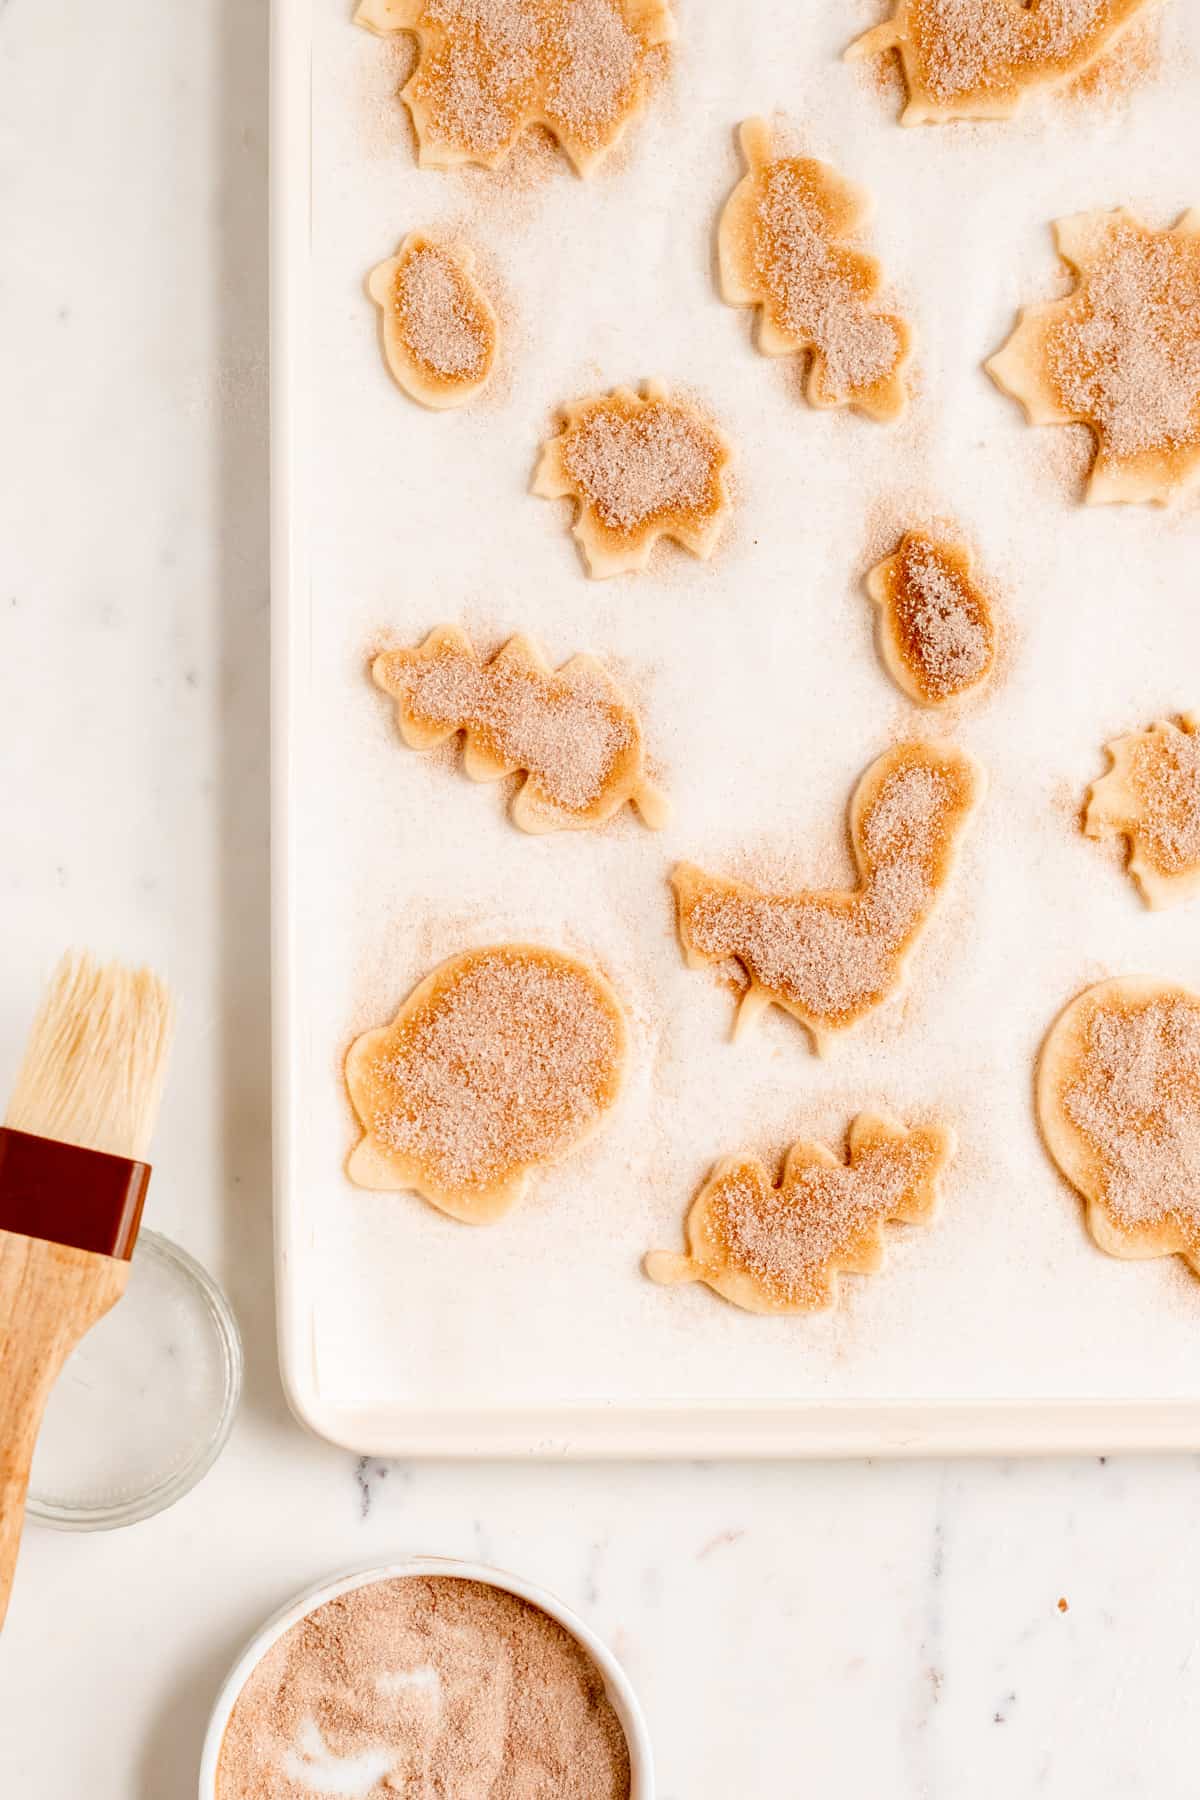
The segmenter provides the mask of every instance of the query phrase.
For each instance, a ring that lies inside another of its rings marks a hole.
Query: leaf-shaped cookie
[[[1018,400],[1032,424],[1084,423],[1092,429],[1097,447],[1085,497],[1089,503],[1168,501],[1200,476],[1200,209],[1189,212],[1170,230],[1150,230],[1125,209],[1091,212],[1060,220],[1054,226],[1058,254],[1077,272],[1076,286],[1066,298],[1025,308],[1010,339],[985,365],[998,386]]]
[[[727,202],[717,228],[721,294],[731,305],[761,308],[757,344],[769,356],[812,353],[805,391],[810,404],[823,408],[847,405],[879,420],[892,421],[904,411],[908,397],[903,372],[911,354],[912,334],[905,320],[874,306],[882,280],[876,260],[846,241],[860,229],[870,210],[867,196],[824,163],[810,158],[775,154],[770,125],[756,117],[741,125],[740,139],[748,170]]]
[[[1041,86],[1059,86],[1084,73],[1115,41],[1149,0],[896,0],[892,15],[853,42],[845,54],[850,60],[899,51],[909,96],[902,118],[904,124],[1007,117],[1016,112],[1026,91]]]
[[[1177,721],[1159,720],[1143,731],[1129,733],[1110,741],[1106,747],[1112,763],[1109,772],[1091,787],[1087,797],[1084,822],[1087,835],[1097,839],[1124,835],[1129,843],[1128,868],[1149,908],[1158,909],[1185,899],[1200,890],[1200,720],[1184,712]]]
[[[452,625],[437,627],[418,648],[384,651],[374,658],[371,671],[376,684],[395,699],[400,733],[408,745],[424,751],[464,732],[463,765],[470,778],[489,782],[525,770],[527,777],[512,800],[512,821],[528,833],[601,826],[629,802],[653,829],[666,822],[666,802],[645,774],[643,737],[636,713],[602,664],[590,656],[577,655],[555,673],[529,638],[514,636],[488,664],[481,663],[466,635]]]
[[[530,944],[503,944],[461,953],[438,966],[411,994],[390,1025],[358,1037],[346,1057],[346,1085],[363,1134],[346,1164],[350,1180],[367,1189],[414,1190],[449,1215],[469,1223],[489,1223],[509,1211],[525,1190],[533,1168],[556,1162],[594,1133],[618,1098],[627,1052],[627,1031],[621,1006],[605,977],[575,957]]]
[[[643,1262],[647,1274],[662,1285],[699,1281],[744,1310],[762,1314],[789,1314],[828,1309],[838,1302],[838,1272],[875,1273],[885,1260],[884,1225],[891,1222],[930,1223],[940,1205],[940,1177],[954,1150],[953,1134],[941,1126],[906,1129],[891,1118],[862,1113],[850,1125],[847,1161],[819,1142],[797,1142],[789,1150],[778,1186],[756,1157],[734,1158],[721,1161],[693,1203],[687,1219],[687,1255],[651,1251]]]
[[[672,395],[661,380],[646,381],[641,395],[624,387],[562,407],[562,428],[543,444],[531,491],[545,498],[571,498],[578,507],[572,533],[580,544],[590,576],[602,578],[644,568],[659,537],[669,538],[703,560],[712,555],[730,504],[724,475],[733,453],[719,429],[690,402]]]
[[[617,141],[647,96],[654,53],[676,35],[667,0],[360,0],[355,20],[381,36],[405,30],[417,36],[417,66],[400,94],[411,113],[422,167],[449,168],[466,162],[496,167],[530,127],[545,126],[581,174],[587,175]]]
[[[983,775],[971,758],[953,746],[915,742],[898,746],[877,759],[861,778],[850,805],[850,833],[859,882],[853,889],[777,894],[707,873],[694,864],[678,864],[671,877],[676,895],[679,933],[689,967],[702,967],[737,960],[750,978],[736,1017],[739,1031],[771,1003],[780,1006],[806,1026],[817,1054],[824,1051],[835,1034],[849,1029],[899,988],[913,950],[950,875],[959,839],[983,788]]]

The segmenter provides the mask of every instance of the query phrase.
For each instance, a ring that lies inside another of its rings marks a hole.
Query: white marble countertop
[[[0,1075],[8,1078],[40,980],[62,944],[82,940],[162,964],[184,996],[181,1034],[157,1161],[152,1221],[208,1262],[236,1303],[249,1353],[246,1401],[226,1455],[201,1487],[169,1513],[122,1533],[72,1537],[31,1528],[0,1656],[0,1794],[23,1800],[189,1800],[207,1713],[226,1664],[259,1621],[298,1588],[339,1567],[412,1549],[480,1557],[527,1572],[585,1613],[624,1658],[650,1716],[663,1800],[735,1800],[816,1793],[930,1796],[1190,1797],[1197,1793],[1199,1472],[1196,1459],[943,1465],[376,1468],[306,1437],[287,1415],[274,1366],[268,1129],[265,10],[261,0],[121,1],[106,8],[0,0],[0,403],[5,424],[0,485],[0,699],[6,772]]]

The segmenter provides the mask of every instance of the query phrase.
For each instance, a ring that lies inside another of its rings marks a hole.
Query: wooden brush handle
[[[67,1356],[91,1326],[109,1310],[126,1288],[130,1266],[128,1261],[12,1232],[0,1231],[0,1628],[7,1612],[23,1522],[26,1495],[36,1439],[48,1396]]]

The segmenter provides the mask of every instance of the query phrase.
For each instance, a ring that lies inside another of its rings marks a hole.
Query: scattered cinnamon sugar
[[[857,64],[859,79],[865,82],[876,97],[898,111],[902,109],[906,94],[906,87],[901,59],[895,49],[890,49]]]
[[[918,698],[930,704],[942,703],[980,684],[987,676],[995,659],[996,631],[987,593],[969,576],[969,560],[963,552],[915,532],[906,532],[895,555],[879,566],[872,588],[883,609],[883,629]]]
[[[1066,500],[1079,504],[1085,498],[1089,477],[1095,458],[1095,441],[1091,430],[1083,424],[1071,424],[1053,431],[1033,435],[1031,458],[1046,481]]]
[[[680,931],[686,947],[716,961],[736,956],[759,986],[814,1025],[842,1027],[882,1000],[896,984],[904,956],[926,920],[948,872],[953,843],[974,797],[970,765],[952,753],[934,753],[919,744],[902,747],[880,760],[885,770],[857,816],[855,838],[861,885],[849,892],[768,895],[696,872],[685,877],[680,895]]]
[[[220,1751],[216,1800],[311,1800],[315,1793],[364,1800],[377,1794],[445,1796],[447,1800],[490,1800],[501,1795],[526,1800],[630,1800],[631,1774],[628,1746],[598,1670],[573,1636],[538,1607],[480,1582],[441,1576],[378,1581],[349,1591],[315,1609],[285,1633],[253,1669],[234,1706]]]
[[[961,520],[947,511],[935,489],[917,481],[897,482],[891,479],[862,506],[864,528],[862,548],[855,564],[855,577],[864,581],[874,566],[893,552],[908,530],[935,541],[961,544],[974,560],[978,558],[979,546]]]
[[[751,1276],[762,1295],[774,1308],[817,1308],[829,1303],[831,1273],[871,1245],[881,1224],[894,1215],[927,1178],[935,1161],[936,1143],[926,1134],[914,1133],[903,1139],[884,1140],[853,1155],[850,1163],[789,1162],[781,1187],[770,1184],[758,1162],[739,1165],[709,1195],[707,1218],[718,1254]]]
[[[1046,335],[1046,365],[1065,410],[1095,425],[1103,450],[1114,458],[1133,458],[1148,452],[1176,452],[1200,446],[1200,235],[1177,231],[1148,231],[1126,216],[1114,219],[1096,259],[1079,273],[1077,288]]]
[[[1120,106],[1135,92],[1158,77],[1162,69],[1160,14],[1153,6],[1144,16],[1136,18],[1130,27],[1123,31],[1113,44],[1072,82],[1064,95],[1068,100],[1103,109]]]
[[[568,429],[562,447],[562,462],[605,527],[627,533],[664,520],[697,524],[712,517],[722,504],[719,475],[722,464],[722,447],[690,407],[668,400],[639,401],[632,407],[615,395],[593,403]]]
[[[452,160],[499,161],[527,128],[544,123],[582,171],[610,147],[645,96],[648,57],[671,35],[671,17],[665,0],[640,5],[631,0],[426,0],[414,24],[421,46],[417,70],[403,92],[425,150]]]
[[[1091,1146],[1098,1161],[1102,1205],[1119,1230],[1132,1230],[1161,1223],[1173,1223],[1193,1251],[1200,1251],[1200,999],[1179,989],[1167,997],[1095,1004],[1088,1018],[1080,1052],[1061,1095],[1064,1111]]]
[[[425,244],[400,260],[396,275],[393,304],[397,327],[415,357],[438,376],[454,380],[480,377],[494,347],[494,333],[476,303],[473,286],[454,258],[440,246]]]
[[[436,970],[431,991],[403,1008],[371,1057],[365,1091],[351,1091],[356,1110],[379,1147],[419,1165],[423,1181],[442,1194],[467,1194],[489,1190],[521,1169],[554,1160],[586,1133],[616,1098],[624,1052],[624,1026],[613,997],[585,965],[554,952],[512,945],[469,952]]]
[[[501,215],[506,232],[524,224],[535,212],[534,202],[555,177],[563,174],[563,160],[554,136],[544,125],[536,124],[524,131],[500,163],[492,167],[474,171],[477,204],[493,223]]]

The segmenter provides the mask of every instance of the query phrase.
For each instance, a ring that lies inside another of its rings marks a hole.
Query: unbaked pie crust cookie
[[[1088,1228],[1099,1247],[1116,1258],[1139,1259],[1179,1254],[1200,1274],[1200,996],[1180,985],[1143,977],[1120,977],[1097,984],[1076,997],[1054,1023],[1040,1054],[1036,1086],[1037,1111],[1045,1143],[1060,1171],[1085,1199]]]
[[[631,803],[645,823],[655,829],[666,823],[667,801],[646,774],[643,736],[637,713],[601,662],[588,655],[576,655],[555,672],[531,638],[514,635],[488,663],[480,660],[466,634],[451,624],[433,630],[418,648],[381,651],[371,663],[374,683],[395,700],[398,726],[405,744],[426,751],[463,734],[463,768],[474,781],[489,782],[524,772],[511,807],[512,822],[528,833],[600,827]]]
[[[817,1054],[889,998],[902,984],[910,958],[952,873],[960,838],[984,788],[983,774],[973,760],[953,745],[909,742],[887,751],[868,768],[856,788],[850,807],[850,835],[858,879],[853,889],[774,894],[683,862],[672,871],[679,934],[688,966],[697,968],[739,962],[749,980],[736,1015],[738,1033],[767,1006],[778,1005],[805,1025]]]
[[[757,343],[766,356],[809,356],[805,396],[815,408],[851,407],[878,421],[891,421],[903,414],[909,400],[904,372],[912,351],[912,330],[902,318],[875,306],[882,279],[877,261],[853,243],[872,210],[866,193],[816,158],[778,154],[769,122],[753,117],[742,124],[739,138],[748,169],[724,207],[717,232],[721,296],[733,306],[760,308]]]
[[[686,1221],[687,1253],[650,1252],[643,1261],[646,1275],[665,1286],[701,1281],[736,1306],[753,1313],[781,1315],[826,1310],[838,1304],[838,1273],[875,1274],[885,1263],[885,1224],[930,1224],[941,1204],[940,1178],[955,1149],[953,1134],[942,1126],[906,1128],[890,1117],[859,1113],[849,1129],[847,1158],[818,1142],[802,1141],[790,1146],[778,1185],[757,1157],[736,1157],[719,1162],[692,1205]]]
[[[592,578],[603,578],[644,569],[659,538],[668,538],[703,561],[712,556],[731,505],[725,475],[732,458],[731,446],[714,423],[691,402],[672,394],[664,382],[650,379],[639,394],[626,386],[561,407],[561,428],[543,444],[531,489],[537,496],[574,501],[577,513],[572,529]]]
[[[350,1180],[362,1188],[415,1191],[443,1212],[467,1223],[490,1223],[505,1215],[523,1195],[533,1170],[559,1161],[597,1131],[619,1096],[629,1043],[623,1009],[610,984],[598,971],[573,956],[533,944],[507,943],[460,953],[439,965],[412,992],[390,1024],[356,1038],[346,1058],[345,1081],[362,1133],[346,1165]]]
[[[1085,496],[1089,503],[1167,502],[1200,477],[1200,209],[1186,213],[1170,230],[1151,230],[1125,209],[1085,213],[1057,221],[1054,230],[1058,252],[1078,276],[1072,292],[1062,299],[1025,308],[1008,342],[985,365],[997,385],[1019,401],[1032,424],[1086,424],[1097,445]]]

